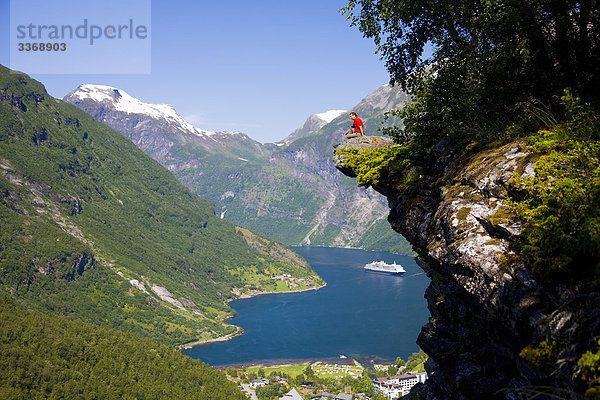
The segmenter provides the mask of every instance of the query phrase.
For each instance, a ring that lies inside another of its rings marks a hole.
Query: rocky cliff
[[[372,181],[374,189],[387,196],[390,208],[389,221],[393,229],[408,239],[420,256],[418,262],[432,280],[425,294],[431,314],[428,324],[423,327],[416,343],[431,357],[426,365],[429,376],[427,383],[416,387],[410,395],[423,399],[471,399],[578,398],[585,390],[578,361],[585,350],[595,350],[600,333],[600,299],[597,294],[581,294],[574,285],[548,283],[515,256],[510,247],[523,228],[511,211],[509,201],[520,192],[515,179],[534,175],[536,158],[527,152],[523,141],[516,140],[510,143],[476,150],[457,149],[445,142],[438,144],[433,152],[435,156],[408,185],[405,177],[392,168],[381,169],[377,181]],[[356,165],[348,166],[349,155],[378,146],[368,139],[358,138],[344,141],[336,147],[334,159],[337,168],[347,175],[355,177],[361,173]]]

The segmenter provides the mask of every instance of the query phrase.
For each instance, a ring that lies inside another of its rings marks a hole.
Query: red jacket
[[[354,120],[353,124],[354,132],[359,133],[361,133],[360,127],[363,127],[363,132],[364,130],[364,128],[362,120],[360,118],[356,117]]]

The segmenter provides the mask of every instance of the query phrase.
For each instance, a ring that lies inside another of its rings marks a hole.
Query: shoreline
[[[228,302],[244,299],[248,299],[254,297],[271,294],[279,294],[298,293],[310,291],[314,291],[318,290],[327,286],[327,285],[326,281],[322,286],[310,288],[293,290],[287,291],[277,291],[261,292],[253,294],[245,294],[240,296],[239,298],[230,300]]]
[[[176,349],[180,351],[189,350],[195,347],[213,343],[222,342],[227,341],[242,336],[247,333],[241,327],[237,327],[243,331],[237,333],[219,337],[212,339],[201,340],[188,343],[181,345]],[[228,304],[233,301],[252,298],[263,295],[274,294],[301,293],[301,292],[314,291],[318,290],[327,286],[327,281],[322,286],[304,289],[300,289],[288,291],[274,291],[262,292],[251,294],[246,294],[234,299],[229,299],[225,302]],[[323,248],[332,248],[357,250],[376,252],[382,250],[373,250],[356,247],[343,247],[335,246],[313,245],[290,245],[289,248],[293,250],[294,247],[304,248],[308,247]],[[386,251],[384,251],[395,255],[411,257],[415,257],[415,255],[411,255]],[[234,314],[223,319],[222,322],[228,321],[236,317],[238,315],[236,311]]]
[[[237,333],[219,337],[213,339],[199,340],[181,345],[176,349],[179,351],[189,350],[195,347],[218,342],[223,342],[245,335],[246,333],[243,328],[233,325],[242,331]],[[228,303],[238,300],[251,298],[263,295],[274,294],[301,293],[301,292],[314,291],[318,290],[327,286],[326,281],[322,286],[311,288],[288,291],[272,292],[263,292],[257,293],[250,295],[245,294],[235,299],[231,299],[226,302]],[[237,316],[237,312],[236,314],[226,318],[221,321],[225,322],[234,318]]]
[[[289,245],[288,247],[293,249],[294,247],[303,248],[308,248],[312,247],[317,248],[326,248],[341,249],[358,250],[374,252],[386,252],[392,254],[401,256],[416,257],[417,255],[416,253],[410,254],[398,253],[387,250],[382,250],[366,249],[366,248],[346,246],[347,247],[339,246],[314,245],[299,244],[301,245]]]
[[[178,351],[182,351],[189,350],[195,347],[212,343],[221,342],[227,341],[244,335],[246,332],[242,328],[238,327],[242,331],[236,333],[211,339],[201,340],[181,345],[177,348]]]
[[[230,368],[254,368],[258,367],[267,368],[273,368],[286,367],[319,363],[328,364],[334,364],[350,366],[354,365],[355,366],[359,365],[364,367],[367,364],[391,364],[395,361],[391,359],[373,358],[366,357],[360,360],[351,356],[339,355],[341,356],[321,357],[313,357],[297,359],[274,359],[252,360],[247,362],[215,365],[210,365],[216,368],[222,370]]]
[[[340,365],[356,365],[357,362],[360,366],[359,362],[349,357],[347,359],[352,361],[352,363],[342,364],[338,361],[346,359],[331,357],[332,358],[312,358],[292,360],[280,359],[282,360],[265,360],[251,361],[247,363],[229,364],[212,366],[217,369],[222,370],[230,368],[272,368],[289,367],[303,365],[311,365],[315,363],[333,364],[337,362]]]

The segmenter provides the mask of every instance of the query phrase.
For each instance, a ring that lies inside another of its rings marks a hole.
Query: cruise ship
[[[364,266],[364,270],[367,272],[386,274],[401,275],[405,273],[405,269],[394,261],[392,264],[388,264],[382,261],[376,260]]]

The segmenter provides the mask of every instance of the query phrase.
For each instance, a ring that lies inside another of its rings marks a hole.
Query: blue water
[[[286,362],[298,360],[328,360],[344,355],[361,360],[391,361],[400,355],[404,360],[412,353],[419,350],[415,342],[422,325],[426,323],[429,315],[423,295],[429,280],[411,257],[395,255],[390,253],[334,248],[306,247],[295,247],[294,250],[305,258],[316,272],[327,282],[327,286],[319,290],[298,293],[265,295],[235,301],[229,304],[240,314],[228,322],[243,327],[247,334],[232,340],[199,346],[186,350],[185,354],[215,366],[237,365],[263,362],[268,363]],[[365,273],[362,266],[376,258],[390,263],[395,260],[407,270],[403,277]]]

